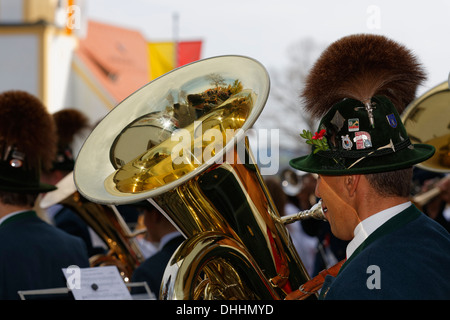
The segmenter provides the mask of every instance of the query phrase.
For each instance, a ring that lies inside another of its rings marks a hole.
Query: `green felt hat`
[[[291,160],[289,165],[299,170],[327,175],[363,174],[383,172],[406,168],[430,158],[434,154],[435,150],[433,146],[425,144],[411,144],[407,133],[396,109],[388,98],[382,96],[376,96],[371,99],[370,110],[360,101],[352,99],[346,99],[334,105],[330,110],[321,120],[315,137],[304,131],[303,136],[313,148],[311,154]]]
[[[417,88],[425,78],[425,73],[412,52],[402,45],[381,35],[365,34],[346,36],[331,44],[321,55],[308,75],[302,95],[305,103],[305,109],[321,120],[316,134],[304,131],[301,135],[313,148],[311,154],[291,160],[290,165],[299,170],[327,175],[364,174],[384,172],[410,167],[431,157],[435,151],[431,145],[419,144],[412,144],[399,115],[414,98]]]
[[[57,188],[53,185],[47,184],[40,181],[40,171],[39,167],[31,167],[26,164],[21,156],[17,157],[17,152],[15,155],[11,154],[6,161],[0,161],[0,190],[17,193],[42,193],[52,191]]]

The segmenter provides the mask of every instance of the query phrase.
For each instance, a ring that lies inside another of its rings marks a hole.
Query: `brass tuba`
[[[415,100],[406,108],[401,117],[412,143],[425,143],[433,145],[436,149],[435,155],[429,159],[417,165],[417,166],[427,170],[446,173],[450,171],[450,94],[449,83],[446,81],[431,89]]]
[[[450,172],[450,93],[449,82],[445,81],[431,89],[410,103],[401,116],[403,122],[412,143],[425,143],[433,145],[436,149],[435,155],[429,159],[417,165],[417,167],[434,172],[446,173]],[[415,195],[411,200],[419,207],[421,207],[440,194],[440,190],[437,186],[428,191]]]
[[[293,245],[283,221],[276,210],[248,144],[245,133],[257,119],[267,100],[270,84],[267,71],[259,62],[244,56],[220,56],[199,61],[174,70],[147,84],[120,103],[100,122],[85,142],[77,158],[74,173],[75,183],[80,193],[91,201],[103,204],[128,204],[147,199],[178,228],[186,239],[172,257],[166,269],[160,292],[160,299],[281,299],[307,281],[309,277]]]

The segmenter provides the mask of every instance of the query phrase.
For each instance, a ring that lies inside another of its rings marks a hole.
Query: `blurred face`
[[[146,239],[151,242],[159,242],[160,238],[158,234],[157,235],[158,219],[158,213],[154,210],[146,209],[142,209],[142,213],[144,214],[144,224],[147,230]]]
[[[353,232],[356,226],[360,221],[355,209],[350,204],[350,199],[345,182],[347,176],[329,176],[319,175],[316,186],[315,195],[322,199],[322,205],[326,217],[330,225],[332,233],[338,238],[342,240],[351,240],[354,236]]]

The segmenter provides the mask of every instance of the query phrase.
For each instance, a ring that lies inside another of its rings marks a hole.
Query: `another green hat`
[[[347,99],[334,105],[332,109],[321,119],[315,139],[310,137],[305,131],[302,136],[308,139],[313,145],[313,152],[309,155],[291,160],[290,165],[295,168],[304,171],[327,175],[361,174],[382,172],[406,168],[430,158],[435,151],[433,146],[424,144],[411,144],[409,138],[397,111],[389,100],[383,96],[372,97],[371,103],[373,118],[373,126],[371,125],[369,117],[365,107],[361,102],[353,99]]]
[[[314,116],[322,117],[316,135],[304,130],[301,135],[313,148],[311,154],[291,160],[289,165],[299,170],[327,175],[364,174],[384,172],[406,168],[430,158],[435,152],[433,145],[411,144],[407,133],[399,115],[415,97],[417,87],[425,79],[425,75],[413,54],[403,46],[383,36],[362,34],[345,37],[333,43],[325,50],[311,70],[306,81],[306,85],[302,95],[305,100],[305,109]]]

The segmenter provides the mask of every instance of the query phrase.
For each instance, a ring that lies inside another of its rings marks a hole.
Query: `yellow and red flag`
[[[152,42],[148,43],[149,60],[150,80],[152,80],[176,68],[200,59],[201,53],[202,41],[183,41],[179,42]]]

